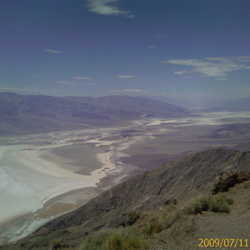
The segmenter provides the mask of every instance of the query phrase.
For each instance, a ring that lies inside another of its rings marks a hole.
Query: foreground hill
[[[117,96],[110,96],[98,98],[82,97],[57,97],[38,95],[20,95],[13,93],[0,93],[0,135],[48,132],[61,130],[82,129],[94,126],[104,126],[113,125],[117,123],[134,119],[138,119],[142,117],[180,117],[188,114],[188,110],[184,108],[174,105],[141,97]]]
[[[224,224],[229,226],[224,229],[232,232],[221,233],[216,237],[233,237],[233,223],[241,223],[242,229],[235,237],[247,238],[247,231],[244,235],[242,231],[250,227],[250,212],[248,208],[250,204],[249,196],[250,192],[250,152],[245,152],[215,149],[196,153],[192,153],[125,181],[98,196],[79,209],[64,215],[48,223],[29,236],[11,245],[2,247],[1,249],[57,249],[61,248],[66,249],[123,249],[109,247],[105,248],[97,247],[103,235],[111,234],[108,245],[117,241],[122,245],[122,237],[133,237],[126,230],[137,230],[143,239],[143,243],[140,243],[140,239],[133,239],[132,244],[138,245],[133,249],[197,249],[184,244],[188,241],[198,247],[199,239],[206,235],[214,238],[217,236],[203,228],[206,222],[210,231],[213,224],[209,224],[210,218],[219,233]],[[233,192],[230,199],[218,194],[220,192]],[[192,204],[188,201],[200,195],[208,195],[197,199]],[[122,226],[123,229],[112,231],[102,228],[117,228]],[[232,213],[228,215],[231,205],[233,208]],[[203,218],[195,215],[203,213]],[[214,212],[223,212],[221,216]],[[239,186],[243,181],[245,186]],[[234,205],[232,199],[237,199]],[[92,247],[85,245],[92,243]],[[239,219],[239,213],[243,216]],[[202,213],[205,209],[208,212]]]

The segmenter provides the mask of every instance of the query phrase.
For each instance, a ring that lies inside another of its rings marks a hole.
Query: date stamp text
[[[249,240],[247,239],[243,239],[235,238],[237,239],[231,238],[221,238],[223,239],[215,238],[200,238],[199,241],[199,247],[210,248],[208,247],[225,248],[245,248],[249,247]]]

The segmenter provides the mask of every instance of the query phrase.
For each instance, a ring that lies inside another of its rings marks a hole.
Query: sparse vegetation
[[[51,250],[56,250],[65,248],[69,247],[67,243],[58,239],[54,239],[56,240],[53,240],[51,246]]]
[[[111,235],[107,240],[107,249],[112,250],[117,250],[124,249],[124,239],[121,234],[117,233],[115,233]]]
[[[96,249],[105,250],[105,244],[104,244],[111,235],[115,233],[115,230],[113,229],[102,229],[98,231],[94,233],[93,233],[86,237],[85,241],[84,239],[84,243],[80,248],[80,250],[89,250]]]
[[[230,205],[234,204],[233,203],[233,200],[227,197],[228,196],[224,193],[219,193],[215,195],[204,195],[199,197],[195,199],[190,202],[185,206],[184,211],[187,214],[196,214],[201,213],[204,211],[218,212],[222,212],[229,213],[230,211]]]
[[[144,225],[143,229],[143,233],[145,233],[147,235],[152,235],[156,233],[158,233],[164,229],[164,225],[160,219],[158,218],[154,218],[154,217],[145,225]]]
[[[80,250],[91,250],[95,249],[106,250],[130,250],[136,249],[141,250],[145,250],[148,248],[147,247],[143,240],[143,236],[140,230],[136,227],[132,227],[128,226],[128,227],[116,229],[102,229],[90,235],[85,239],[84,243],[80,248]]]
[[[145,244],[146,239],[151,237],[151,236],[175,225],[169,232],[170,239],[175,245],[182,244],[177,242],[185,239],[185,237],[189,237],[195,232],[196,228],[189,215],[195,215],[204,211],[230,213],[230,207],[233,203],[233,200],[224,193],[219,193],[214,195],[203,195],[183,204],[169,204],[158,210],[147,210],[143,211],[137,210],[133,210],[128,212],[125,219],[124,227],[108,229],[103,228],[96,232],[92,233],[85,238],[82,245],[80,246],[79,250],[91,250],[95,249],[102,250],[131,250],[135,249],[142,250],[148,249],[146,242]],[[52,250],[60,249],[67,246],[62,241],[54,240],[51,245]],[[182,236],[181,240],[178,236],[181,231]],[[250,205],[250,199],[245,202]]]
[[[179,205],[172,203],[171,204],[166,206],[160,210],[149,213],[148,215],[144,215],[144,217],[140,220],[139,225],[143,230],[144,234],[148,235],[149,236],[159,232],[172,226],[178,219],[182,217],[184,213]]]
[[[35,238],[32,243],[36,246],[47,246],[49,241],[48,237],[46,236],[42,236]]]
[[[132,225],[142,217],[142,213],[141,211],[137,211],[133,210],[135,211],[131,211],[127,214],[125,224],[126,226],[130,226]]]
[[[194,220],[191,218],[184,218],[181,222],[170,231],[169,236],[170,237],[172,241],[174,241],[177,246],[179,244],[181,240],[185,240],[188,237],[193,235],[196,230],[195,223],[194,225]]]

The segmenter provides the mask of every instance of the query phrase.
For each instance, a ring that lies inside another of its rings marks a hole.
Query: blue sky
[[[250,9],[249,0],[0,0],[0,91],[10,91],[22,94],[45,94],[59,96],[71,95],[82,96],[99,96],[119,94],[153,96],[151,97],[164,96],[169,99],[184,100],[194,100],[198,103],[235,98],[250,97],[250,91]]]

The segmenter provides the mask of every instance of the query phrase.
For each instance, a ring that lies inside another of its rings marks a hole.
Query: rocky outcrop
[[[229,190],[229,188],[233,187],[234,186],[238,183],[244,182],[245,181],[250,180],[250,172],[242,171],[226,171],[222,172],[217,183],[215,185],[212,191],[212,193],[217,194],[215,193],[221,192],[225,192]]]

